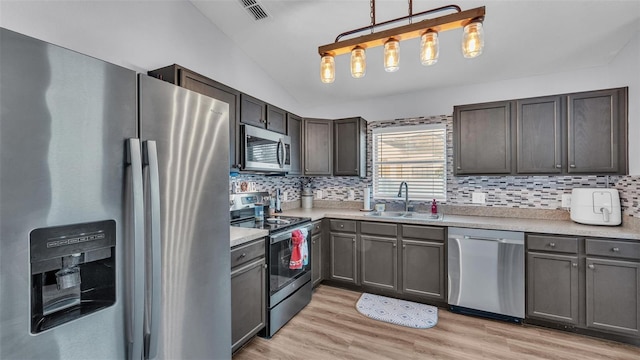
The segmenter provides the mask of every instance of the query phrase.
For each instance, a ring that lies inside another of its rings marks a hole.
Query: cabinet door
[[[357,253],[356,234],[351,234],[331,233],[330,238],[330,255],[331,261],[330,278],[333,280],[337,280],[358,285],[357,268]]]
[[[286,111],[266,103],[266,126],[269,130],[283,134],[287,134],[287,115]]]
[[[318,234],[312,235],[311,240],[312,245],[311,258],[311,280],[314,287],[319,284],[322,280],[322,233]]]
[[[262,101],[245,94],[241,94],[240,118],[240,122],[250,125],[262,128],[266,128],[266,104]]]
[[[518,174],[533,173],[560,173],[564,170],[562,162],[563,156],[562,146],[563,142],[563,125],[564,120],[562,108],[561,96],[546,97],[520,100],[516,101],[517,113],[516,119],[517,143],[516,160]]]
[[[624,261],[586,258],[586,313],[587,327],[636,336],[640,336],[640,263]]]
[[[568,95],[568,173],[618,173],[623,174],[627,173],[626,156],[626,89],[613,89]]]
[[[444,243],[436,242],[409,240],[402,240],[402,292],[406,294],[410,294],[432,299],[445,300],[446,289],[445,285],[446,271],[445,273]]]
[[[361,235],[361,284],[387,290],[397,291],[397,239],[395,238],[369,236]]]
[[[577,324],[579,320],[579,275],[578,258],[574,255],[563,255],[528,252],[527,257],[527,317],[536,318],[572,324]]]
[[[265,326],[266,314],[266,284],[265,261],[263,257],[261,259],[231,271],[232,336],[232,351],[235,351]]]
[[[291,175],[302,175],[302,118],[294,114],[288,113],[287,116],[287,134],[291,139],[290,158],[291,156],[291,168],[288,174]]]
[[[508,174],[512,172],[511,145],[512,141],[511,126],[512,117],[511,112],[511,102],[496,102],[492,103],[458,106],[454,107],[454,117],[453,121],[454,133],[454,175],[473,174]]]
[[[366,161],[366,126],[363,119],[359,118],[349,118],[345,119],[335,120],[333,124],[334,131],[334,135],[333,139],[334,143],[333,152],[333,176],[366,176],[363,165]]]
[[[304,161],[305,175],[315,175],[328,176],[332,175],[332,121],[323,119],[306,119],[304,123]]]

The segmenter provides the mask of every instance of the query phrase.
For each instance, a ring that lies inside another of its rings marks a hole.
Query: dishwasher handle
[[[502,243],[509,244],[524,245],[524,240],[514,239],[498,238],[488,237],[476,236],[472,236],[464,235],[464,240],[472,240],[489,241]]]

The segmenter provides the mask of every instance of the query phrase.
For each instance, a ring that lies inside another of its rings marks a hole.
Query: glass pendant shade
[[[465,58],[474,58],[482,54],[483,49],[484,45],[484,38],[483,27],[482,22],[477,21],[473,21],[465,26],[463,31],[462,50],[463,54]]]
[[[333,55],[325,55],[321,57],[320,71],[321,81],[324,83],[333,83],[335,79],[335,61]]]
[[[399,41],[392,38],[385,42],[384,47],[384,66],[386,72],[396,72],[399,68],[399,56],[400,50]]]
[[[437,31],[429,30],[421,36],[421,41],[420,58],[422,65],[426,66],[435,64],[437,62],[439,53],[438,35]]]
[[[364,76],[366,72],[366,56],[365,51],[362,47],[356,46],[351,52],[351,73],[352,77],[357,78],[365,77]]]

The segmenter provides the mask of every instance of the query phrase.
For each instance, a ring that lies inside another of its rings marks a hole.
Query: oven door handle
[[[313,226],[310,222],[308,225],[301,226],[281,233],[275,234],[270,236],[270,244],[274,244],[283,241],[291,239],[291,235],[293,231],[298,230],[305,228],[307,229],[308,235],[307,233],[307,238],[308,238]]]

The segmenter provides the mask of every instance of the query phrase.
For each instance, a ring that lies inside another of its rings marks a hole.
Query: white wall
[[[30,36],[86,54],[142,73],[176,63],[215,79],[232,87],[294,112],[300,113],[300,105],[214,25],[199,12],[190,2],[182,0],[162,1],[76,1],[62,1],[0,0],[0,26]]]
[[[638,138],[640,131],[640,69],[640,31],[635,36],[610,64],[604,66],[552,74],[487,83],[444,88],[416,93],[400,94],[383,98],[376,98],[356,102],[336,104],[310,109],[302,113],[304,116],[326,118],[339,118],[355,116],[361,116],[370,121],[386,120],[424,116],[452,114],[454,105],[466,104],[520,98],[611,88],[629,86],[629,169],[631,175],[640,175],[640,142]]]

